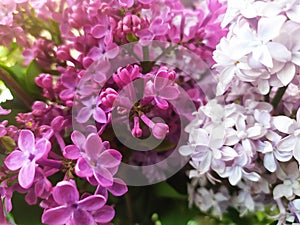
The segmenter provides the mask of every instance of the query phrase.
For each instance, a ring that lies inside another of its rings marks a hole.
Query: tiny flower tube
[[[134,126],[131,132],[132,132],[132,135],[136,137],[141,137],[142,135],[142,131],[140,127],[139,118],[140,117],[135,116],[134,119]]]
[[[155,123],[144,114],[140,116],[142,117],[141,118],[146,125],[152,130],[152,134],[153,134],[155,138],[160,139],[164,139],[165,137],[169,132],[169,128],[167,124],[161,123]]]

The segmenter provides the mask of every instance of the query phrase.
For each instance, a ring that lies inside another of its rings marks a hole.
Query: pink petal
[[[90,118],[93,112],[93,110],[89,107],[82,107],[79,111],[76,117],[76,119],[79,123],[83,123],[87,122]]]
[[[177,98],[178,98],[179,94],[179,91],[177,87],[173,86],[168,86],[170,87],[165,87],[163,91],[161,92],[160,93],[160,97],[161,97],[168,100],[173,100]]]
[[[101,166],[108,168],[110,168],[118,166],[120,164],[122,157],[121,153],[115,150],[111,149],[105,151],[99,155],[99,160],[97,160],[97,163]]]
[[[107,205],[103,207],[99,210],[98,209],[94,215],[94,218],[96,222],[101,223],[101,224],[104,223],[104,224],[109,222],[114,218],[115,214],[115,210],[112,208],[114,207],[108,206]]]
[[[121,6],[129,8],[133,6],[134,2],[134,0],[119,0],[119,3]]]
[[[74,89],[66,89],[62,91],[61,91],[59,95],[59,97],[63,100],[72,99],[74,96]]]
[[[37,160],[47,155],[49,152],[51,148],[51,144],[47,139],[43,138],[37,141],[35,146],[35,150],[34,155],[35,153],[35,159]]]
[[[82,147],[83,143],[84,143],[86,138],[85,137],[83,134],[78,131],[75,130],[72,134],[71,137],[72,140],[75,145],[79,147]]]
[[[35,161],[29,161],[24,164],[23,165],[19,173],[18,178],[18,179],[20,186],[26,189],[30,187],[32,184],[34,179],[35,173],[35,165],[36,167]]]
[[[91,167],[91,165],[89,165],[85,159],[81,157],[82,158],[79,158],[75,166],[75,171],[76,175],[77,175],[81,177],[89,177],[93,175],[93,171]]]
[[[99,153],[101,153],[101,152],[103,148],[102,140],[101,139],[98,135],[99,134],[90,134],[87,138],[86,142],[84,146],[84,149],[88,157],[92,160],[93,160],[97,161]]]
[[[154,0],[137,0],[143,4],[149,4]]]
[[[96,225],[96,223],[93,218],[91,214],[83,210],[79,209],[77,210],[75,210],[75,211],[72,218],[72,223],[73,221],[72,225]]]
[[[18,141],[18,145],[20,149],[24,152],[28,152],[32,153],[34,152],[35,140],[33,133],[29,130],[21,130],[19,136]]]
[[[169,126],[163,123],[157,123],[153,126],[152,131],[152,132],[155,138],[160,139],[164,139],[167,133],[168,135],[169,131]]]
[[[8,169],[12,170],[13,171],[20,169],[25,162],[26,162],[27,158],[24,154],[24,153],[18,150],[15,150],[7,156],[4,162]]]
[[[115,196],[121,196],[125,194],[128,190],[127,186],[124,181],[118,178],[114,178],[114,181],[112,186],[108,188],[111,193]]]
[[[58,183],[56,187],[53,188],[53,192],[52,192],[54,200],[59,204],[61,205],[68,204],[72,204],[77,202],[79,198],[79,194],[78,191],[73,183],[66,181],[62,181]]]
[[[74,145],[68,145],[70,146],[66,146],[63,150],[63,156],[68,159],[74,160],[80,158],[81,156],[81,154],[79,148]]]
[[[103,196],[99,195],[91,195],[93,196],[89,196],[83,199],[78,202],[80,208],[86,210],[90,211],[94,211],[99,209],[105,205],[106,201],[106,200]]]
[[[107,31],[107,26],[101,25],[97,25],[93,27],[91,31],[91,34],[94,35],[92,36],[96,38],[100,38],[104,37]]]
[[[10,114],[11,110],[9,110],[3,109],[0,105],[0,115],[6,115]]]
[[[112,175],[110,171],[104,168],[97,168],[97,172],[94,173],[94,175],[99,184],[104,187],[109,187],[113,185],[113,179]]]
[[[159,108],[164,110],[168,108],[169,105],[167,101],[163,99],[158,96],[157,95],[154,99],[156,103]]]
[[[164,89],[166,86],[170,81],[168,78],[163,77],[159,76],[161,77],[156,76],[154,82],[154,87],[157,92],[162,91],[164,91]]]
[[[99,123],[106,123],[107,121],[106,113],[99,107],[98,106],[94,112],[94,119]]]
[[[52,225],[62,225],[66,224],[69,220],[73,212],[72,208],[64,206],[60,206],[58,207],[45,210],[42,216],[42,223]]]

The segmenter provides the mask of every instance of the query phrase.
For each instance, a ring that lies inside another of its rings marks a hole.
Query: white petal
[[[238,153],[233,148],[225,146],[225,148],[224,146],[221,150],[222,154],[222,160],[227,161],[232,160],[236,157],[238,157]]]
[[[295,147],[293,153],[294,157],[298,162],[300,165],[300,138],[297,138]]]
[[[300,107],[297,111],[296,116],[297,123],[300,125]],[[300,126],[299,125],[299,127],[300,127]]]
[[[220,73],[219,80],[217,87],[217,95],[222,95],[228,88],[235,74],[235,66],[231,66],[226,68]]]
[[[277,149],[280,151],[284,152],[288,152],[292,151],[295,147],[296,143],[296,139],[294,135],[288,135],[288,136],[280,140],[277,145]]]
[[[237,166],[235,166],[232,170],[232,172],[229,177],[229,180],[230,184],[234,186],[241,180],[242,176],[242,171],[241,167]]]
[[[273,63],[272,58],[270,54],[269,50],[266,45],[260,45],[254,49],[252,53],[253,53],[253,58],[257,61],[261,62],[264,65],[270,68],[274,67],[273,66]]]
[[[260,16],[269,17],[273,17],[281,13],[282,12],[282,8],[279,4],[274,2],[270,2],[256,1],[253,5],[257,10],[257,14]]]
[[[184,156],[188,156],[192,154],[193,153],[195,148],[192,148],[194,147],[187,145],[183,145],[185,146],[181,146],[179,149],[180,154]]]
[[[258,39],[259,37],[261,41],[262,39],[265,43],[271,40],[279,35],[281,28],[286,19],[286,17],[282,15],[279,15],[279,16],[268,18],[261,18],[258,23]]]
[[[252,139],[257,139],[261,137],[263,134],[264,136],[264,132],[262,131],[264,131],[260,125],[256,125],[247,129],[248,137]]]
[[[267,170],[271,172],[275,172],[277,167],[276,164],[276,163],[273,153],[268,153],[264,155],[264,166]]]
[[[275,200],[280,198],[284,196],[287,197],[291,197],[293,195],[293,191],[291,187],[281,184],[280,184],[276,186],[273,191],[273,196]]]
[[[280,81],[281,81],[284,86],[288,85],[292,80],[294,77],[296,73],[296,69],[294,64],[290,63],[287,63],[283,68],[282,70],[277,73],[277,76]]]
[[[258,173],[254,172],[246,173],[248,172],[243,171],[244,177],[245,177],[249,180],[256,182],[260,180],[260,175]]]
[[[258,85],[258,89],[260,93],[260,94],[264,95],[268,94],[270,90],[270,86],[268,80],[265,80],[261,79],[260,81],[259,79]]]
[[[287,15],[289,19],[298,23],[300,23],[300,5],[297,5],[295,6],[290,10],[286,12]]]
[[[292,57],[292,62],[297,65],[300,66],[300,52],[293,52]]]
[[[286,62],[290,60],[291,60],[291,52],[283,45],[279,43],[273,42],[269,42],[267,45],[267,46],[272,57],[274,59],[281,62]]]
[[[209,139],[207,131],[204,129],[199,128],[197,129],[193,129],[190,134],[189,141],[194,144],[207,146],[208,145],[208,141]]]
[[[278,130],[283,133],[288,134],[290,134],[290,129],[289,129],[295,122],[295,121],[288,117],[284,116],[275,116],[277,117],[273,117],[273,124],[277,130]]]
[[[200,161],[199,169],[201,174],[203,174],[209,171],[212,159],[212,152],[208,151],[210,152],[207,152],[207,153],[204,160],[201,163]]]

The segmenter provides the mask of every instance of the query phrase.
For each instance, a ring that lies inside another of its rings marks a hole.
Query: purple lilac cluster
[[[20,113],[16,116],[17,126],[9,125],[6,120],[0,123],[0,139],[8,143],[4,163],[0,170],[1,209],[0,224],[9,224],[4,216],[12,210],[11,199],[15,191],[24,194],[27,204],[39,204],[44,210],[41,220],[46,224],[109,224],[115,213],[113,207],[108,204],[108,192],[115,196],[120,196],[127,192],[127,187],[123,180],[115,177],[122,159],[129,150],[115,143],[111,125],[112,111],[116,109],[121,118],[124,113],[129,113],[131,135],[135,137],[147,137],[151,133],[157,140],[167,139],[167,149],[162,152],[137,153],[130,155],[132,164],[153,164],[171,152],[179,131],[177,111],[169,102],[180,98],[179,89],[180,85],[189,95],[197,107],[205,104],[204,95],[192,79],[165,65],[146,65],[139,63],[118,68],[113,74],[105,74],[109,69],[106,64],[101,65],[101,72],[96,74],[91,68],[103,55],[109,59],[115,58],[118,53],[117,46],[137,41],[142,47],[155,40],[169,42],[183,46],[194,52],[210,65],[214,65],[213,52],[222,37],[227,34],[227,28],[222,28],[220,16],[225,13],[226,5],[214,0],[209,0],[203,5],[197,5],[187,8],[178,1],[140,0],[136,1],[114,0],[79,1],[75,0],[45,0],[41,1],[29,0],[15,0],[0,4],[1,19],[0,24],[1,29],[0,36],[1,44],[6,46],[15,41],[23,48],[24,66],[35,60],[42,73],[35,78],[36,85],[42,89],[44,101],[40,100],[33,103],[30,112]],[[95,125],[82,128],[89,131],[88,134],[76,130],[72,132],[72,109],[79,84],[87,73],[95,75],[91,86],[79,91],[80,97],[76,104],[81,104],[75,120],[81,125],[92,119]],[[130,83],[140,79],[144,84],[143,97],[137,102],[132,101],[130,93],[138,92]],[[121,91],[126,92],[130,97],[120,100]],[[0,108],[0,115],[7,115],[11,111]],[[56,183],[50,181],[52,177],[64,177]],[[162,117],[164,121],[155,121],[153,117]],[[84,189],[87,185],[91,187],[92,191]],[[96,89],[97,95],[92,95]],[[111,75],[111,79],[105,79]]]
[[[300,30],[300,6],[299,1],[259,1],[253,0],[233,1],[227,0],[227,10],[222,23],[223,27],[229,26],[229,31],[226,37],[222,38],[213,53],[215,76],[218,81],[216,91],[217,97],[198,109],[196,117],[185,130],[189,133],[189,144],[180,148],[181,155],[191,156],[190,165],[194,168],[187,173],[191,179],[189,186],[190,203],[197,205],[202,211],[210,211],[216,215],[221,217],[229,206],[234,206],[243,215],[253,212],[271,209],[270,213],[274,219],[279,220],[278,224],[299,223],[299,204],[300,188],[299,171],[300,155],[299,122],[300,118],[299,99],[300,44],[299,40]]]

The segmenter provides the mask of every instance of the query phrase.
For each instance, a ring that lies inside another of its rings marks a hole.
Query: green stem
[[[24,104],[29,109],[30,109],[33,102],[32,98],[27,94],[24,90],[12,77],[9,73],[2,68],[0,66],[0,80],[2,80],[8,88],[12,90],[16,95]]]
[[[149,54],[149,50],[148,46],[144,46],[142,47],[143,53],[143,61],[149,61],[149,57],[150,59],[149,55],[150,56]]]
[[[276,109],[282,98],[288,86],[284,86],[280,88],[279,88],[276,93],[273,99],[271,104],[273,105],[274,109]]]

